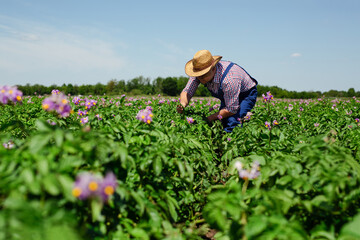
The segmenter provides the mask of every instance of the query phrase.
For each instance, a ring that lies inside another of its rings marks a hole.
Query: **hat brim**
[[[193,59],[189,61],[185,64],[185,72],[188,76],[192,77],[196,77],[201,76],[209,72],[211,68],[215,65],[221,60],[222,56],[213,56],[214,62],[212,65],[207,68],[203,69],[200,71],[194,71],[193,60]]]

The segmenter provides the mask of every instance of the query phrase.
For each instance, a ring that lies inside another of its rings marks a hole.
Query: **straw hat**
[[[201,50],[197,52],[196,52],[193,58],[185,64],[185,70],[186,74],[192,77],[197,77],[205,74],[210,71],[211,67],[215,65],[219,62],[222,57],[223,56],[212,56],[210,52],[207,50]]]

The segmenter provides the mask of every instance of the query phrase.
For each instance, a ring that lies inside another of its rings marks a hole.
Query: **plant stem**
[[[245,211],[243,211],[242,214],[240,222],[243,226],[243,232],[244,232],[245,226],[247,223],[247,216]],[[242,188],[242,192],[244,195],[246,191],[249,183],[249,179],[245,179],[245,181]],[[246,233],[244,233],[242,239],[245,240],[247,240],[247,238],[245,234]]]

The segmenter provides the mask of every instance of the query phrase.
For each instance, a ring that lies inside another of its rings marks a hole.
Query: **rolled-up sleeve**
[[[200,81],[194,77],[190,77],[187,83],[187,84],[183,90],[183,92],[187,92],[190,96],[190,97],[194,97],[193,96],[195,93],[200,83]]]

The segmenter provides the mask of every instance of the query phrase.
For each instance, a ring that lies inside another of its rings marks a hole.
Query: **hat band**
[[[213,60],[209,63],[211,64],[207,64],[205,67],[201,66],[203,67],[198,67],[194,66],[193,70],[194,68],[194,71],[201,71],[209,67],[214,63],[214,59],[211,59]]]

